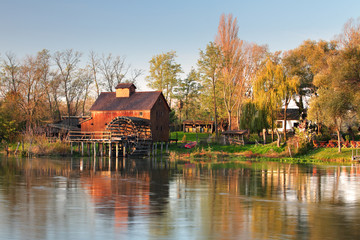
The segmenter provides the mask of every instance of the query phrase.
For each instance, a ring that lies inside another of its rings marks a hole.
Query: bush
[[[314,133],[311,133],[310,130],[304,130],[300,131],[300,130],[296,128],[295,131],[295,136],[291,138],[287,141],[288,149],[287,148],[288,152],[290,149],[289,155],[302,155],[313,149],[313,146],[312,141],[314,137]]]

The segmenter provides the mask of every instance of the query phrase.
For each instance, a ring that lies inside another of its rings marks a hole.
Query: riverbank
[[[337,148],[330,148],[308,149],[305,154],[298,154],[292,153],[286,145],[283,145],[277,148],[276,143],[264,144],[247,144],[243,146],[227,145],[222,145],[214,143],[200,144],[191,149],[186,149],[183,143],[178,143],[177,145],[173,144],[169,148],[170,155],[177,156],[181,158],[189,159],[189,158],[202,160],[206,158],[210,159],[214,159],[226,157],[237,158],[246,158],[262,160],[266,159],[273,161],[288,161],[300,163],[331,162],[350,163],[354,162],[351,159],[353,149],[349,148],[344,148],[340,154]]]
[[[171,135],[172,138],[177,137],[178,142],[170,144],[167,153],[164,147],[163,154],[169,154],[171,158],[193,159],[203,161],[225,158],[237,159],[255,159],[263,161],[288,161],[301,163],[328,162],[352,163],[351,157],[352,155],[352,148],[343,148],[340,154],[336,148],[322,148],[316,149],[308,148],[304,154],[296,154],[296,151],[290,149],[288,146],[284,145],[277,147],[276,143],[262,144],[247,144],[243,146],[239,145],[224,145],[217,142],[211,141],[211,135],[202,133],[184,133],[178,132]],[[31,143],[14,143],[9,145],[8,151],[10,155],[25,156],[23,157],[34,156],[71,156],[71,149],[70,144],[62,141],[50,142],[45,137],[35,137]],[[194,148],[188,149],[184,147],[185,144],[184,139],[186,142],[197,141],[198,143]],[[73,147],[74,156],[80,156],[76,148],[77,147]],[[1,151],[6,154],[3,146]]]

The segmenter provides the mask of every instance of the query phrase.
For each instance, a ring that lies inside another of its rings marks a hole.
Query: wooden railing
[[[111,140],[112,137],[111,132],[103,131],[86,132],[78,131],[70,131],[67,137],[67,141],[73,142],[92,141],[104,141]]]
[[[109,131],[95,131],[91,132],[75,131],[70,131],[68,135],[66,140],[70,142],[85,142],[90,141],[88,142],[95,141],[99,142],[102,141],[120,141],[137,139],[140,140],[150,140],[152,139],[147,136],[137,136],[136,134],[130,135],[125,136],[120,133],[113,133]]]

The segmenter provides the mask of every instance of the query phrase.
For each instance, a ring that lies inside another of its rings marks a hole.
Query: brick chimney
[[[136,88],[134,84],[130,83],[120,83],[115,87],[116,91],[116,97],[121,98],[127,98],[131,96],[135,91]]]

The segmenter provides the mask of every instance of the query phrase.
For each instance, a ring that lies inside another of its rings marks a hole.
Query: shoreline
[[[235,145],[222,145],[214,143],[207,143],[199,144],[193,148],[187,149],[182,146],[186,143],[176,143],[169,144],[168,152],[164,149],[162,154],[167,155],[171,158],[177,158],[185,160],[194,160],[209,161],[215,159],[227,158],[232,160],[237,159],[256,159],[256,161],[274,161],[300,163],[322,163],[326,162],[339,163],[344,163],[348,164],[353,163],[358,163],[359,161],[351,161],[352,148],[344,148],[341,153],[337,153],[337,148],[321,148],[308,150],[303,154],[291,154],[286,146],[277,147],[275,143],[263,144],[249,144],[241,146]],[[27,157],[31,156],[38,157],[81,157],[79,153],[74,149],[74,154],[71,156],[71,149],[69,144],[64,142],[59,142],[55,143],[46,143],[46,145],[41,143],[33,144],[30,148],[28,147],[24,150],[17,149],[17,157]],[[9,144],[9,156],[14,156],[16,149],[16,144]],[[3,147],[0,152],[6,157],[6,151]],[[31,151],[29,155],[29,150]]]

